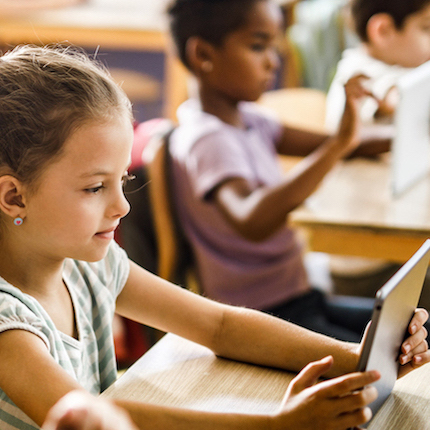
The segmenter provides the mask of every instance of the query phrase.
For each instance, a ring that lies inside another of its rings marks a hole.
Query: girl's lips
[[[110,229],[96,233],[96,236],[100,238],[107,239],[111,239],[114,237],[114,233],[116,229],[116,227]]]

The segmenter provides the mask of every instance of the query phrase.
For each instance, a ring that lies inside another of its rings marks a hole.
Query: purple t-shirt
[[[245,239],[232,228],[210,197],[211,191],[225,180],[232,178],[244,178],[254,187],[263,185],[274,186],[280,182],[282,175],[277,157],[276,144],[281,132],[280,124],[264,114],[253,103],[241,103],[240,108],[246,129],[240,129],[225,123],[213,115],[202,112],[198,100],[189,99],[178,108],[179,127],[173,132],[170,141],[170,152],[172,157],[173,189],[180,222],[193,249],[197,263],[199,281],[204,292],[208,297],[227,303],[259,309],[267,309],[298,295],[309,288],[300,248],[293,231],[286,226],[264,241],[254,242]]]

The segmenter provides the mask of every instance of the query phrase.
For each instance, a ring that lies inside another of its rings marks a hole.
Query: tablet
[[[394,121],[395,129],[395,135],[392,142],[391,154],[392,158],[392,192],[395,197],[399,196],[428,174],[430,170],[430,60],[407,73],[399,79],[397,86],[399,94],[399,101],[396,109]]]
[[[378,391],[378,398],[369,405],[374,416],[390,394],[396,381],[400,365],[398,361],[401,345],[407,333],[407,329],[418,303],[430,258],[430,239],[427,239],[417,252],[402,266],[384,286],[379,289],[376,295],[371,324],[362,351],[357,369],[359,371],[378,370],[382,376],[374,385]]]

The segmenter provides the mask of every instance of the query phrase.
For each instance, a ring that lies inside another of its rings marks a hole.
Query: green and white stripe
[[[113,340],[112,325],[116,298],[121,291],[128,277],[129,263],[126,253],[113,241],[104,260],[94,263],[71,260],[65,260],[63,278],[69,290],[74,306],[79,339],[72,338],[58,331],[50,318],[41,305],[35,299],[9,284],[0,277],[0,332],[15,329],[22,329],[32,332],[44,341],[52,356],[63,369],[91,393],[99,394],[116,380],[116,364]],[[0,430],[34,430],[40,428],[16,406],[0,388]]]

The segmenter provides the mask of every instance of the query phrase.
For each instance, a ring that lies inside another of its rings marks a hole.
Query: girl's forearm
[[[167,429],[176,430],[263,430],[270,430],[270,424],[271,416],[267,415],[249,415],[234,413],[217,413],[170,407],[117,399],[115,403],[127,410],[135,424],[142,430],[163,430]]]
[[[339,341],[303,328],[299,326],[261,312],[243,308],[226,307],[224,315],[222,328],[214,351],[217,355],[239,361],[278,368],[297,372],[310,362],[318,360],[331,354],[334,359],[334,364],[327,376],[336,376],[355,371],[358,361],[358,344]]]

